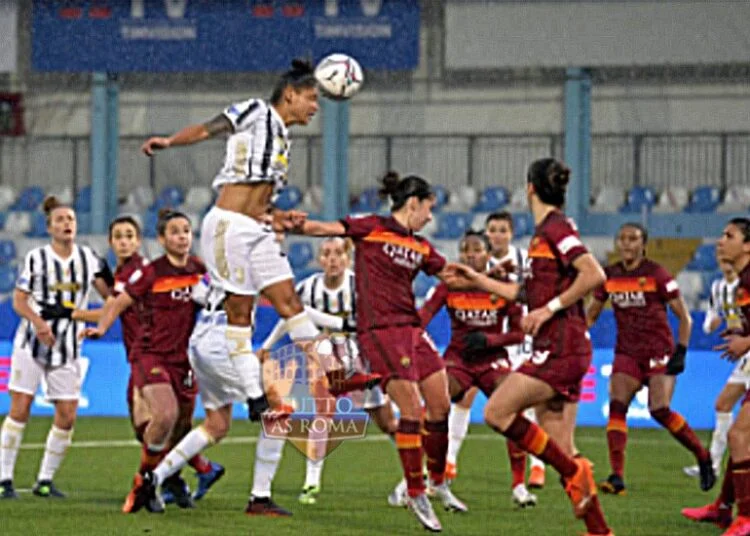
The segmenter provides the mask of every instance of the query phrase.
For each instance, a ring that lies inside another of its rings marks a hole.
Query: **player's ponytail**
[[[553,158],[545,158],[534,161],[529,167],[527,177],[527,182],[533,184],[535,193],[543,203],[561,208],[565,203],[567,188],[570,178],[571,170],[561,162]]]
[[[158,213],[157,228],[157,232],[158,236],[165,236],[167,226],[170,220],[177,218],[182,218],[186,220],[190,225],[190,219],[182,212],[168,208],[161,208]]]
[[[396,211],[403,207],[410,197],[416,197],[420,201],[435,196],[428,182],[424,179],[414,175],[410,175],[401,179],[398,173],[394,171],[388,171],[381,180],[382,186],[379,190],[380,196],[384,198],[390,198],[392,203],[391,210]]]
[[[50,195],[45,198],[43,202],[42,209],[46,217],[47,226],[49,226],[51,222],[51,218],[52,214],[56,209],[61,208],[67,208],[73,210],[68,205],[63,203],[54,195]]]
[[[275,85],[269,100],[272,104],[276,104],[280,103],[286,88],[290,86],[297,90],[304,88],[315,87],[317,84],[314,74],[314,67],[310,61],[305,59],[298,58],[292,60],[290,68],[285,72],[281,76]]]

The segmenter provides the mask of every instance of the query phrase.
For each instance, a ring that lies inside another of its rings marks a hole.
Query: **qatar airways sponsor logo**
[[[392,243],[384,243],[382,249],[383,251],[394,263],[411,270],[416,270],[422,264],[423,256],[422,254],[410,248]]]
[[[636,291],[634,292],[627,292],[613,293],[611,297],[613,304],[621,308],[642,307],[646,307],[646,300],[644,292],[640,291]]]
[[[497,310],[473,310],[457,309],[455,312],[456,318],[468,325],[476,327],[484,327],[493,326],[498,324],[498,314]]]

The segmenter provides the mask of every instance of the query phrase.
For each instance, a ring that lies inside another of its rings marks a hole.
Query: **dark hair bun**
[[[45,197],[43,204],[43,211],[48,217],[52,211],[64,205],[53,195]]]
[[[166,218],[173,213],[174,213],[174,210],[170,208],[164,207],[158,210],[158,219],[164,219]]]
[[[296,74],[302,75],[311,74],[314,72],[314,68],[311,62],[308,60],[300,58],[292,59],[291,66],[291,70]]]
[[[399,184],[401,180],[399,173],[395,171],[388,171],[381,180],[382,186],[379,192],[380,196],[385,198],[394,195],[398,190]]]
[[[549,171],[549,179],[552,186],[565,189],[570,180],[571,170],[567,167],[558,163],[553,164]]]

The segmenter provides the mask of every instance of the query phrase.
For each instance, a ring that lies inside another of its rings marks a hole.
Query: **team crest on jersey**
[[[646,286],[647,282],[647,281],[646,277],[640,277],[638,280],[638,282],[639,286],[644,287]]]
[[[155,367],[150,370],[150,374],[153,376],[156,376],[161,375],[162,371],[161,368],[157,367]]]
[[[402,367],[407,368],[410,366],[411,362],[411,361],[410,357],[406,356],[402,356],[400,359],[400,363]]]

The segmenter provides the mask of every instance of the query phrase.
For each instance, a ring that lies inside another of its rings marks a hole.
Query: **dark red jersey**
[[[560,211],[556,210],[549,213],[543,221],[537,226],[528,251],[529,267],[525,283],[528,306],[530,311],[544,306],[571,286],[577,275],[577,270],[571,265],[575,259],[589,250],[581,243],[575,223]],[[533,341],[534,354],[537,360],[544,360],[549,357],[569,356],[590,354],[592,350],[584,314],[583,299],[558,312],[542,326]]]
[[[115,283],[113,289],[113,294],[115,297],[123,292],[128,282],[132,277],[136,281],[142,274],[143,269],[149,264],[148,260],[136,253],[122,265],[117,267],[114,275],[115,279]],[[136,303],[121,313],[120,318],[122,329],[123,340],[125,347],[128,361],[131,361],[131,352],[137,339],[138,329],[138,304]]]
[[[484,333],[487,338],[488,348],[479,354],[472,356],[472,360],[482,361],[486,359],[496,359],[509,356],[505,346],[520,344],[524,337],[520,327],[522,312],[520,305],[497,298],[486,292],[480,291],[451,291],[445,283],[441,283],[432,289],[419,313],[423,327],[427,325],[432,318],[445,305],[451,320],[451,339],[445,355],[453,352],[465,357],[465,338],[469,333],[478,331]],[[509,318],[509,333],[503,333],[503,326],[505,317]]]
[[[420,320],[416,310],[412,282],[420,270],[430,275],[438,274],[447,262],[428,241],[403,227],[392,217],[372,215],[361,217],[348,217],[341,221],[346,229],[346,235],[355,241],[355,264],[357,304],[357,327],[360,332],[378,328],[403,325],[420,325]]]
[[[207,270],[201,260],[191,256],[184,267],[173,266],[165,255],[153,261],[143,269],[140,277],[131,277],[124,289],[138,304],[138,339],[134,347],[135,351],[134,359],[143,354],[155,355],[169,362],[187,361],[188,342],[194,326],[198,305],[192,300],[192,290]]]
[[[739,273],[739,284],[736,291],[735,302],[740,308],[743,326],[743,336],[750,336],[750,263]]]
[[[666,307],[667,303],[680,296],[678,285],[671,275],[660,265],[648,259],[644,259],[638,267],[631,271],[627,271],[621,262],[606,267],[607,282],[594,292],[595,299],[603,302],[611,298],[617,325],[617,338],[615,354],[623,354],[638,359],[662,358],[672,353],[674,349],[674,340],[668,321]]]

